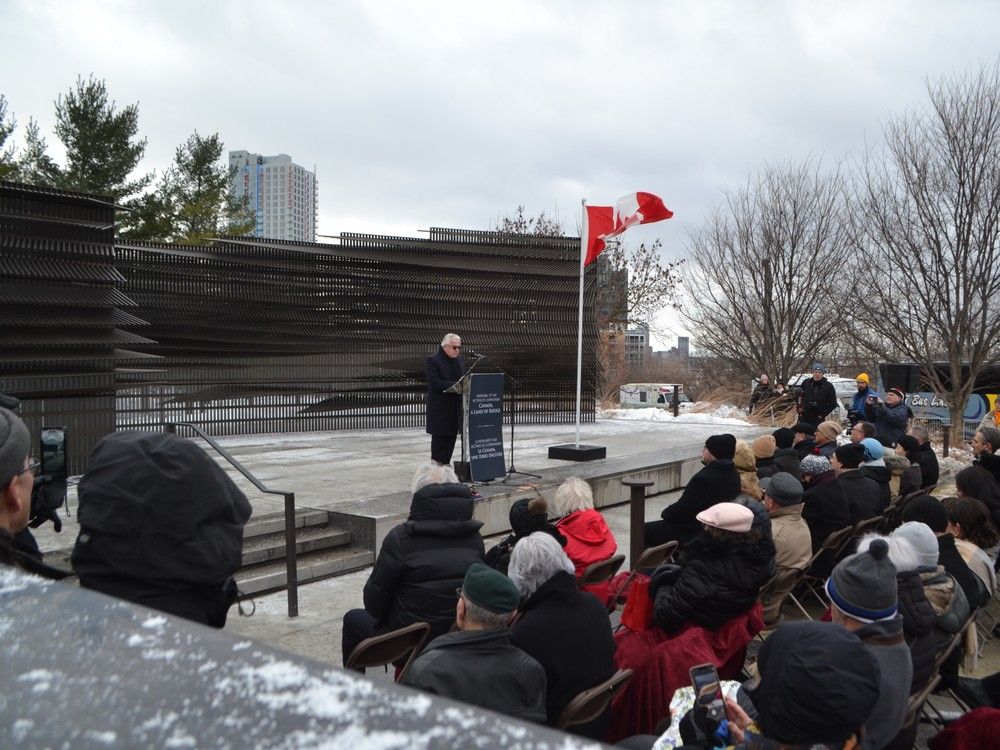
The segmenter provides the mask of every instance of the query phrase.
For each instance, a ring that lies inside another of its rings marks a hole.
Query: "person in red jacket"
[[[603,517],[594,507],[593,496],[590,486],[584,481],[576,477],[570,477],[559,486],[554,497],[554,507],[557,514],[564,517],[557,523],[557,529],[567,539],[564,550],[574,566],[578,578],[590,564],[607,559],[617,552],[617,543]],[[608,583],[584,588],[604,600],[607,595]]]

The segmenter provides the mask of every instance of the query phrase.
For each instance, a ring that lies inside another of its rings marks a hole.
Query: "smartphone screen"
[[[719,678],[715,667],[711,664],[703,664],[690,669],[691,682],[695,697],[695,703],[705,706],[717,699],[723,699]]]
[[[41,473],[48,475],[55,479],[67,479],[66,451],[67,427],[43,427],[40,433],[40,453]]]

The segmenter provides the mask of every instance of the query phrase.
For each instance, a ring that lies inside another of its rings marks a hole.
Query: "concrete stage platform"
[[[406,517],[411,495],[408,488],[415,468],[429,458],[430,437],[417,427],[388,430],[284,434],[222,438],[218,441],[270,489],[295,492],[297,509],[329,512],[332,524],[351,531],[355,545],[376,552],[386,532]],[[541,475],[540,479],[516,475],[506,484],[498,480],[477,488],[484,498],[477,506],[476,517],[484,522],[483,536],[507,532],[509,506],[519,498],[540,493],[548,497],[565,477],[577,475],[591,482],[598,506],[604,507],[628,501],[628,490],[618,482],[624,476],[639,476],[655,482],[648,494],[661,493],[680,487],[698,467],[701,447],[709,434],[728,432],[746,438],[761,433],[763,428],[713,419],[710,415],[682,415],[681,421],[665,420],[601,419],[581,427],[581,442],[607,446],[607,459],[584,463],[549,460],[548,446],[574,441],[573,425],[516,426],[514,461],[517,469]],[[35,532],[43,552],[66,557],[77,535],[75,490],[71,487],[68,518],[65,512],[63,533],[56,534],[49,523]],[[219,461],[251,499],[253,520],[283,511],[281,498],[260,493],[219,457]],[[510,457],[509,426],[504,435],[506,456]]]

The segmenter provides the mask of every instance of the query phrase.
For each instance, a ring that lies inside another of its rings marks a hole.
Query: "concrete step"
[[[336,547],[350,546],[352,537],[351,532],[323,526],[315,526],[301,527],[296,530],[296,550],[298,555]],[[280,558],[285,559],[285,536],[283,530],[276,532],[244,538],[242,563],[243,567],[264,563]]]
[[[262,536],[284,531],[285,526],[283,513],[273,513],[260,516],[253,516],[244,527],[244,541],[255,537]],[[324,510],[300,509],[296,511],[296,528],[300,529],[315,526],[326,526],[329,521],[329,515]]]
[[[374,551],[353,546],[333,548],[307,554],[297,559],[297,579],[300,584],[350,572],[370,566],[374,561]],[[277,590],[285,587],[287,582],[285,560],[281,559],[268,563],[244,568],[237,572],[236,579],[240,591],[247,594],[254,594]]]

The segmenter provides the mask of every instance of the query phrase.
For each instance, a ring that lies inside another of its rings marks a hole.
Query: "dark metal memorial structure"
[[[0,359],[0,390],[22,398],[22,413],[35,433],[42,424],[70,427],[70,470],[82,472],[86,455],[100,436],[116,429],[162,429],[165,422],[193,422],[212,435],[414,426],[424,424],[423,362],[446,331],[459,332],[465,345],[489,356],[476,371],[505,371],[519,422],[569,422],[574,414],[579,239],[543,238],[451,229],[431,229],[427,240],[343,233],[338,244],[307,244],[222,237],[206,247],[114,242],[114,206],[103,198],[0,182],[0,322],[4,342]],[[585,307],[583,418],[594,419],[594,271],[588,271]]]

